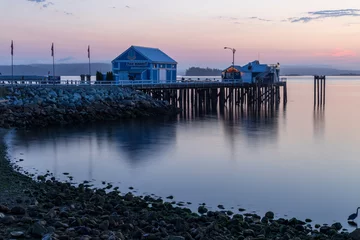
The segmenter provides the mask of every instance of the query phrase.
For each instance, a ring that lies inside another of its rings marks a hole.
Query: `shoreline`
[[[0,192],[9,194],[1,194],[0,203],[0,239],[5,239],[26,237],[31,239],[168,239],[172,240],[203,239],[275,239],[279,237],[283,239],[322,239],[351,239],[352,234],[345,232],[340,233],[342,226],[337,223],[330,226],[322,226],[315,230],[308,223],[295,219],[274,219],[274,213],[268,212],[262,217],[255,214],[234,214],[218,211],[209,211],[205,205],[198,207],[198,213],[191,212],[191,209],[176,207],[160,198],[135,196],[129,192],[124,195],[115,189],[111,190],[107,185],[102,189],[90,189],[85,182],[76,187],[70,184],[56,181],[51,175],[43,176],[38,176],[38,182],[14,170],[13,166],[7,157],[3,130],[0,130]]]

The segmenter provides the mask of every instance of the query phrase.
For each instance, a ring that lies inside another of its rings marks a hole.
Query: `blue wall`
[[[166,68],[166,76],[167,82],[176,81],[176,75],[177,69],[176,71],[177,64],[172,64],[153,62],[146,58],[142,55],[135,51],[134,49],[130,48],[118,57],[114,59],[112,65],[114,74],[118,74],[119,71],[123,71],[127,72],[131,70],[139,70],[143,69],[147,71],[145,71],[141,74],[133,74],[136,80],[153,80],[154,82],[158,82],[159,76],[159,68]],[[154,64],[156,64],[156,68],[154,68]]]

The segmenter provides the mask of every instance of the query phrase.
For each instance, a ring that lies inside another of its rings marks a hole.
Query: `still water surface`
[[[240,207],[262,215],[269,210],[274,211],[278,217],[296,217],[301,219],[310,218],[321,224],[339,221],[349,228],[346,223],[347,216],[354,212],[360,204],[360,192],[358,186],[360,182],[360,112],[360,77],[328,77],[325,108],[313,108],[313,83],[310,77],[288,77],[288,104],[269,114],[254,115],[247,112],[225,110],[225,113],[212,113],[195,116],[180,116],[175,119],[160,119],[131,121],[75,127],[38,129],[27,131],[17,131],[8,136],[10,156],[14,159],[24,158],[24,162],[18,164],[31,172],[45,173],[48,169],[60,179],[67,179],[62,173],[68,172],[74,177],[74,181],[93,180],[96,186],[102,186],[101,181],[111,182],[123,191],[129,191],[128,187],[133,186],[138,194],[151,193],[164,197],[174,195],[177,201],[192,202],[191,208],[196,209],[199,203],[205,203],[214,210],[218,204],[222,204],[228,209],[234,206],[234,213]]]

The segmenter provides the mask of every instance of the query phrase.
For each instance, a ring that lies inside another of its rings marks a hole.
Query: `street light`
[[[233,55],[232,67],[234,68],[234,60],[236,49],[227,47],[224,47],[224,49],[228,49],[232,51]],[[232,72],[233,82],[234,80],[234,72]]]
[[[233,59],[232,64],[234,68],[234,58],[236,50],[237,49],[226,47],[224,47],[224,49],[228,49],[232,51],[233,55]]]

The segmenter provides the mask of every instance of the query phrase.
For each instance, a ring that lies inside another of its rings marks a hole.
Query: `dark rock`
[[[243,231],[243,235],[246,237],[255,237],[255,233],[254,230],[250,229],[247,229]]]
[[[332,227],[336,229],[338,231],[342,229],[342,224],[338,222],[337,222],[333,224],[332,223]]]
[[[324,226],[320,227],[320,233],[327,234],[328,234],[331,229],[331,227],[327,226]]]
[[[274,219],[274,213],[270,211],[268,211],[267,213],[266,211],[265,217],[267,217],[269,219]]]
[[[10,211],[11,210],[7,207],[3,205],[0,205],[0,212],[3,213],[9,213]]]
[[[4,218],[0,219],[0,223],[2,223],[6,225],[10,225],[14,223],[15,223],[16,220],[14,216],[5,216]]]
[[[185,238],[181,236],[169,236],[168,240],[185,240]]]
[[[224,210],[225,209],[223,205],[218,205],[218,208],[222,210]]]
[[[106,220],[102,222],[99,226],[99,228],[103,230],[104,231],[108,230],[109,226],[110,225],[109,220]]]
[[[25,235],[24,232],[20,231],[14,231],[10,233],[11,236],[15,238],[25,237],[23,236]]]
[[[40,237],[44,236],[44,235],[49,232],[48,231],[40,222],[36,222],[36,223],[32,225],[31,230],[32,231],[30,231],[33,236]]]
[[[208,209],[207,208],[203,206],[199,206],[198,208],[198,212],[201,214],[204,214],[208,212]]]
[[[23,207],[17,206],[16,206],[11,209],[11,213],[15,215],[23,215],[27,212],[26,211]]]
[[[315,228],[320,228],[322,226],[319,224],[315,224]]]
[[[305,222],[307,223],[311,223],[313,221],[310,219],[306,219]]]

